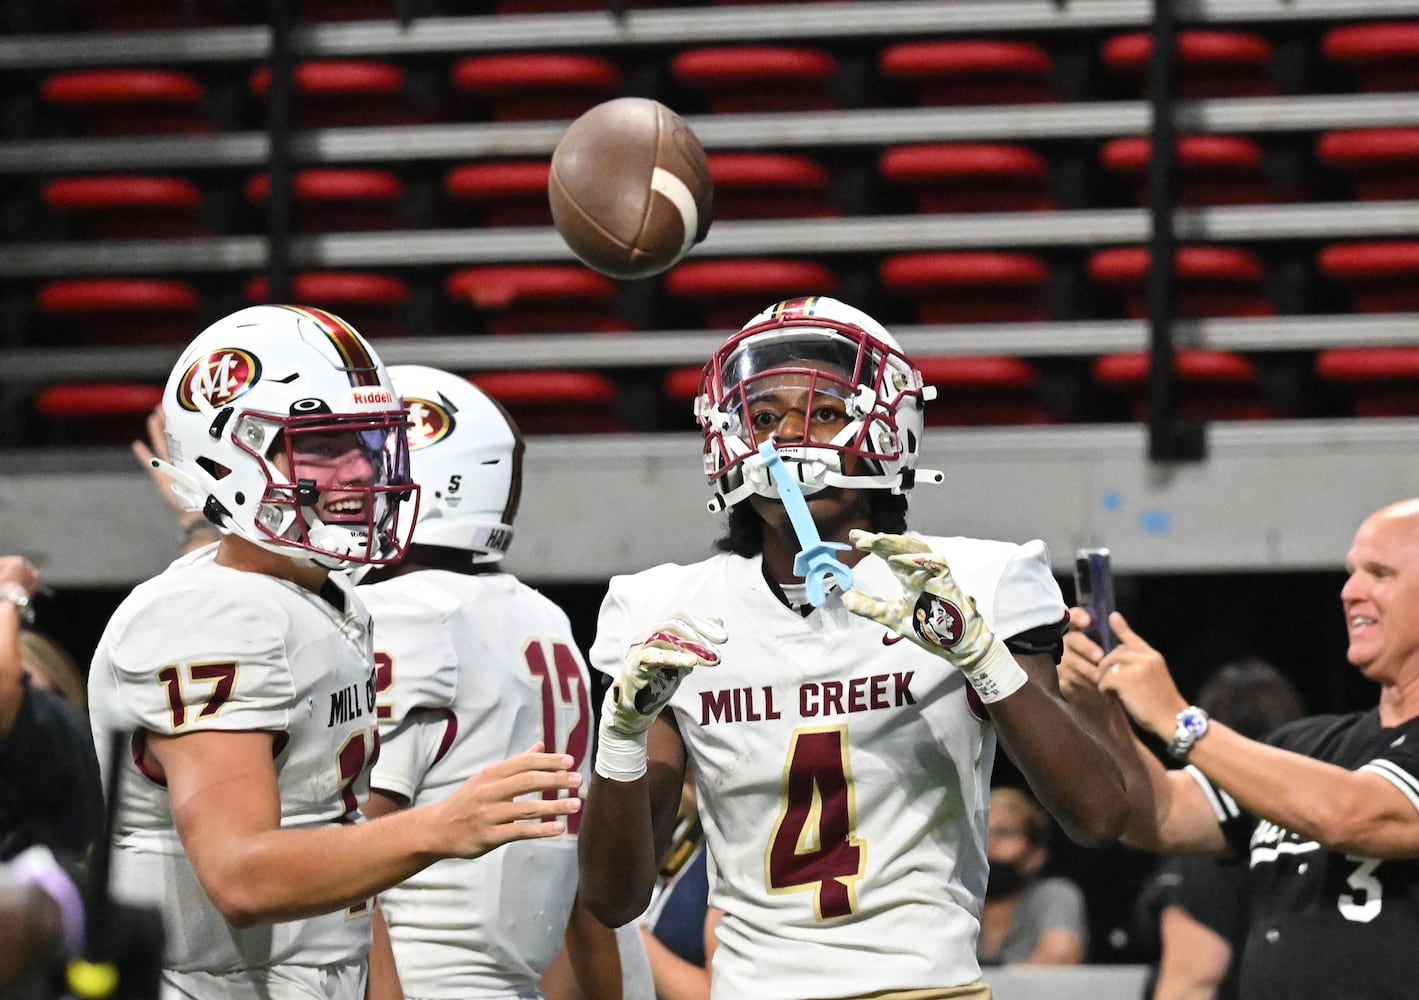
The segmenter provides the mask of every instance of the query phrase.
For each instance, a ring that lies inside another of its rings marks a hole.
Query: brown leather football
[[[630,97],[610,100],[589,110],[571,124],[553,152],[548,186],[550,205],[556,228],[578,258],[595,270],[617,279],[646,278],[670,268],[707,234],[711,222],[712,183],[703,147],[687,123],[669,108],[651,99]]]

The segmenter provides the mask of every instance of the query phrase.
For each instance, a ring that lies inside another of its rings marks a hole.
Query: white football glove
[[[647,637],[631,646],[620,672],[602,703],[595,770],[603,777],[624,781],[635,780],[646,773],[646,733],[686,675],[697,666],[713,666],[720,661],[715,647],[728,639],[721,620],[681,613],[655,626]]]
[[[991,631],[971,598],[957,586],[944,556],[931,551],[923,541],[900,535],[867,532],[855,529],[849,534],[854,546],[883,558],[903,587],[903,596],[895,600],[882,600],[852,588],[841,595],[844,606],[854,614],[873,620],[960,668],[985,703],[997,701],[1019,689],[1029,678],[1006,647]]]

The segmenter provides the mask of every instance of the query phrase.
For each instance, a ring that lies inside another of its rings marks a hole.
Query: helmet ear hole
[[[196,458],[196,464],[215,480],[219,481],[227,477],[232,472],[229,468],[205,456]]]

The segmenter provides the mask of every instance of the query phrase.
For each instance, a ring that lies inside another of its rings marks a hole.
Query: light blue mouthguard
[[[853,586],[852,569],[835,556],[835,551],[850,549],[849,545],[838,542],[824,542],[819,535],[805,499],[797,482],[782,460],[772,440],[761,443],[758,453],[773,477],[781,500],[787,512],[801,547],[794,560],[793,573],[804,578],[809,599],[814,606],[822,606],[827,600],[826,583],[829,576],[835,577],[839,588],[845,591]]]

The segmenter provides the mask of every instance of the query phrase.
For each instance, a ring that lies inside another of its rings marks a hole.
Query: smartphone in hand
[[[1112,649],[1116,643],[1112,632],[1108,625],[1109,614],[1115,609],[1113,580],[1110,562],[1110,554],[1108,548],[1085,548],[1076,551],[1075,566],[1076,605],[1088,611],[1091,618],[1091,624],[1085,631],[1106,653]]]

